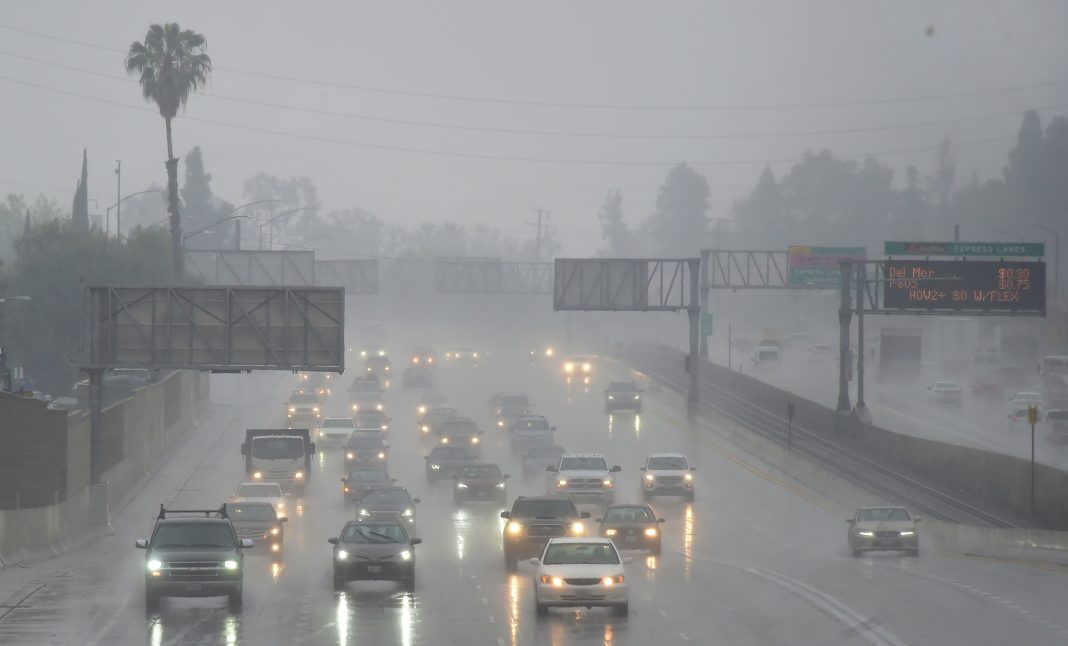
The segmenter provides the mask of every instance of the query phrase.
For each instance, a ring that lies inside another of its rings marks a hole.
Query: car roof
[[[614,381],[609,384],[608,388],[623,386],[636,387],[636,384],[632,381]]]
[[[611,539],[599,537],[591,536],[589,537],[556,537],[550,538],[549,543],[552,544],[580,544],[591,543],[612,545],[613,544]]]
[[[647,456],[647,458],[676,458],[680,457],[682,458],[686,458],[685,454],[677,453],[652,453]]]
[[[282,487],[276,482],[266,482],[246,481],[248,482],[243,482],[238,486],[241,487],[248,485],[268,485],[266,486],[274,485],[280,489]]]
[[[246,502],[234,501],[230,501],[223,504],[228,507],[231,506],[235,506],[239,505],[243,507],[265,507],[269,508],[274,509],[274,504],[267,502],[254,501]]]
[[[400,491],[406,494],[408,493],[407,489],[402,486],[396,485],[387,485],[383,486],[378,486],[365,489],[363,493],[364,494],[379,492]]]
[[[352,419],[348,417],[328,417],[324,418],[323,422],[334,421],[352,422]]]
[[[523,415],[518,418],[517,421],[528,420],[546,420],[545,416],[541,415]]]
[[[902,505],[897,505],[887,504],[885,505],[867,505],[859,507],[857,511],[863,510],[886,509],[902,509],[908,511],[908,508]]]
[[[157,524],[167,524],[179,522],[209,523],[222,523],[231,524],[231,520],[229,517],[225,518],[196,516],[177,516],[160,519],[157,519]],[[240,503],[244,505],[249,503]]]
[[[605,511],[613,509],[635,509],[635,508],[647,510],[652,512],[652,509],[650,505],[638,503],[625,503],[621,504],[614,504],[606,507]]]
[[[596,453],[565,453],[560,457],[569,458],[605,458],[604,454]]]
[[[473,463],[464,466],[465,469],[470,468],[493,467],[500,469],[500,466],[496,463]]]

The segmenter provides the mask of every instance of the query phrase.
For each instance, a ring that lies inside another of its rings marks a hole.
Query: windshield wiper
[[[396,542],[393,537],[384,534],[378,533],[380,532],[369,531],[368,534],[377,537],[381,538],[386,540],[379,542],[389,543]]]

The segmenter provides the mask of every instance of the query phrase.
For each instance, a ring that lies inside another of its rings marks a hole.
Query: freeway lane
[[[223,600],[165,600],[159,614],[147,616],[143,608],[142,554],[132,548],[134,538],[146,534],[160,501],[213,506],[242,481],[240,446],[245,426],[270,426],[295,381],[289,374],[215,378],[216,411],[166,467],[114,521],[114,534],[73,555],[0,573],[0,607],[0,625],[1,644],[184,644],[188,643],[427,644],[733,644],[1058,643],[1068,639],[1062,608],[1068,598],[1065,574],[1013,564],[945,558],[926,551],[916,560],[881,554],[853,560],[846,551],[841,513],[709,440],[707,432],[684,423],[681,404],[671,393],[647,392],[647,411],[640,417],[604,415],[600,391],[608,377],[601,365],[591,392],[564,386],[555,365],[530,365],[518,356],[497,358],[482,367],[441,366],[436,387],[487,429],[485,453],[511,475],[510,495],[541,493],[545,485],[541,475],[524,479],[504,437],[490,427],[486,399],[496,390],[526,389],[539,411],[558,427],[558,442],[571,450],[601,451],[624,470],[619,476],[620,500],[640,500],[637,466],[648,451],[685,451],[698,467],[698,497],[693,504],[658,498],[652,503],[665,522],[663,556],[636,555],[628,570],[632,596],[630,618],[616,618],[601,610],[553,611],[548,619],[535,619],[528,564],[512,575],[505,573],[500,546],[500,507],[490,504],[453,505],[449,482],[428,486],[423,477],[423,453],[415,429],[417,394],[393,388],[388,395],[392,439],[391,472],[423,502],[418,507],[417,588],[411,595],[387,583],[351,584],[340,594],[331,590],[329,538],[354,511],[341,500],[341,449],[323,447],[316,460],[313,480],[305,499],[292,501],[284,562],[277,566],[258,556],[248,557],[244,610],[230,615]],[[348,403],[337,393],[327,408],[341,414]]]

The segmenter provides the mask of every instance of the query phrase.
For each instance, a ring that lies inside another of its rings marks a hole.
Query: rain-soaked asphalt
[[[627,644],[1055,644],[1068,642],[1068,621],[1062,612],[1068,597],[1066,574],[1018,564],[942,557],[928,551],[913,559],[883,554],[853,560],[845,549],[845,522],[815,498],[782,483],[688,428],[678,400],[668,393],[648,392],[643,416],[607,417],[600,394],[611,368],[600,365],[591,392],[564,386],[556,365],[535,365],[501,356],[478,368],[445,365],[439,369],[436,388],[487,428],[485,455],[511,473],[510,496],[544,491],[542,475],[524,479],[506,440],[489,426],[487,399],[496,390],[527,390],[539,411],[559,428],[557,442],[570,450],[599,451],[621,467],[619,500],[640,500],[637,466],[649,451],[683,451],[697,467],[698,494],[693,504],[665,498],[652,503],[665,522],[663,556],[637,555],[627,569],[631,595],[631,616],[622,619],[602,610],[553,611],[548,618],[535,618],[530,566],[523,564],[517,574],[506,574],[502,561],[500,507],[493,504],[454,506],[448,481],[430,487],[423,478],[423,448],[414,428],[417,394],[394,387],[388,394],[393,449],[389,469],[422,502],[418,508],[417,588],[410,594],[389,583],[355,583],[339,594],[331,588],[329,539],[354,511],[342,502],[340,449],[325,448],[316,456],[313,483],[287,527],[284,563],[275,566],[259,555],[247,558],[243,610],[230,614],[223,599],[166,599],[157,615],[144,612],[142,552],[133,549],[134,538],[148,534],[158,503],[215,506],[244,479],[239,447],[245,427],[273,425],[295,378],[281,373],[214,379],[215,410],[159,474],[113,520],[114,534],[68,556],[0,572],[0,644]],[[347,401],[337,394],[328,407],[342,415]],[[347,387],[353,371],[339,378]]]

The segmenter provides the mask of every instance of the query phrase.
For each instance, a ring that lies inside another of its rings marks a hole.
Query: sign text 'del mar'
[[[883,302],[885,309],[964,311],[999,311],[1039,314],[1044,315],[1046,307],[1046,263],[1039,261],[944,261],[922,260],[891,260],[886,262],[886,279]]]

